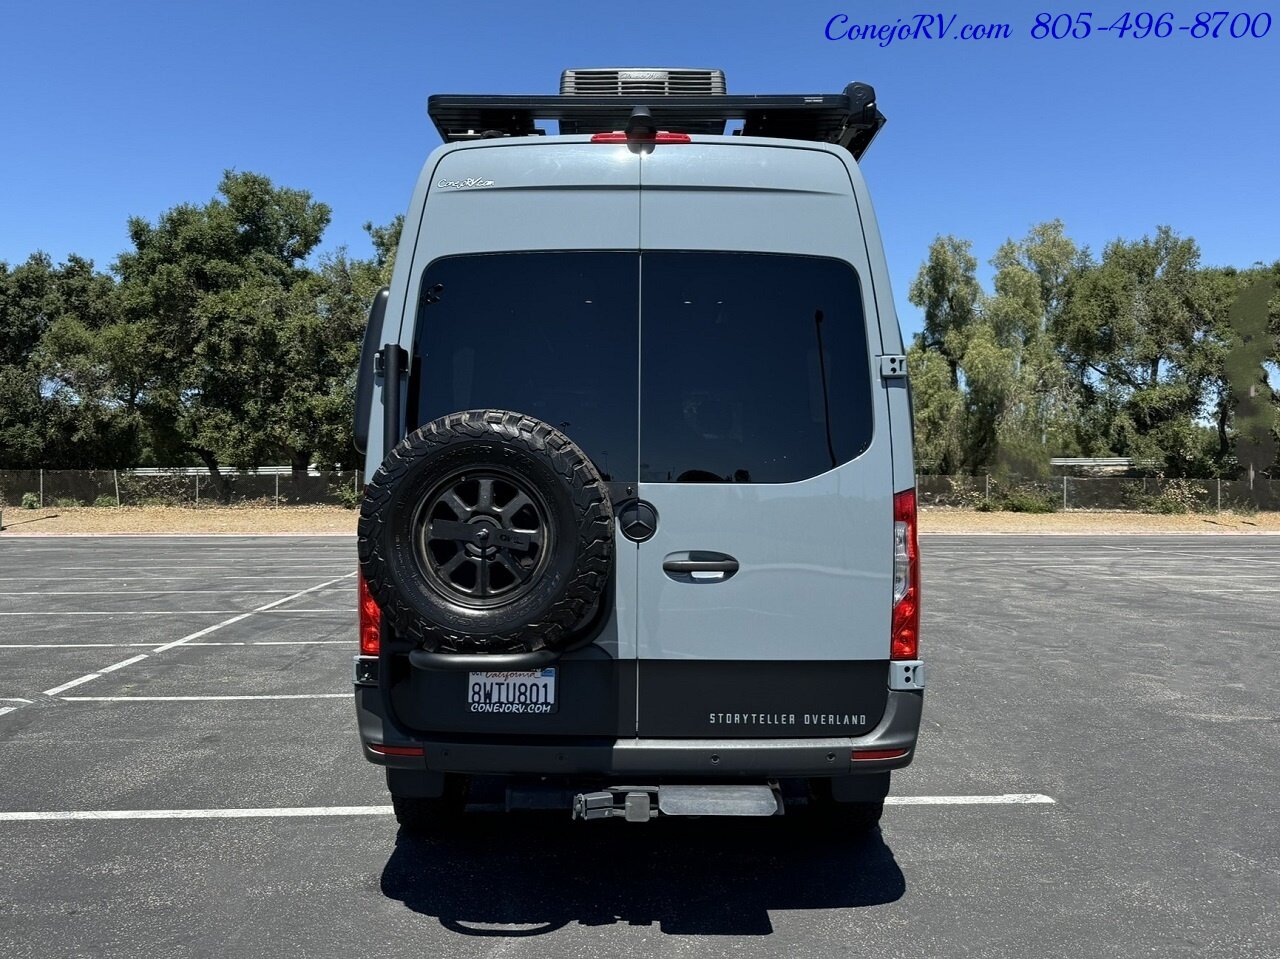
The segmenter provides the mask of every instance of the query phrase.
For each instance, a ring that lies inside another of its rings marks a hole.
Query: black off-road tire
[[[519,652],[562,647],[605,590],[613,555],[613,510],[605,483],[586,454],[563,433],[546,423],[520,413],[494,410],[454,413],[428,423],[404,439],[386,458],[367,487],[359,522],[358,552],[362,576],[396,633],[433,652]],[[424,504],[452,481],[497,470],[525,485],[544,509],[548,532],[545,560],[540,553],[536,573],[513,600],[477,607],[453,591],[415,543],[415,520]]]
[[[813,817],[824,830],[833,832],[843,838],[857,838],[870,834],[878,825],[882,817],[884,799],[841,802],[832,796],[830,779],[811,780],[810,804]]]
[[[857,838],[871,833],[878,825],[882,817],[884,802],[880,800],[872,802],[833,802],[824,808],[823,815],[829,824],[835,827],[842,836],[849,838]]]
[[[440,836],[459,826],[464,815],[465,805],[465,784],[451,783],[441,797],[432,798],[392,795],[392,804],[397,823],[406,833],[421,837]]]

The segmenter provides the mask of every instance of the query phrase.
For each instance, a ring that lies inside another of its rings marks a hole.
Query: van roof
[[[886,120],[877,108],[874,89],[866,83],[850,83],[841,94],[653,96],[642,94],[610,95],[432,95],[428,101],[428,113],[445,143],[470,140],[544,135],[536,122],[555,119],[562,134],[589,134],[627,129],[642,139],[656,129],[683,133],[724,134],[728,121],[743,120],[742,134],[756,137],[797,139],[833,144],[847,149],[856,160],[862,156]]]

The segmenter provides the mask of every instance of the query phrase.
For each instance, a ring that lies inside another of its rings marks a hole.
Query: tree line
[[[1051,456],[1128,457],[1149,474],[1173,477],[1234,477],[1249,470],[1268,471],[1276,467],[1278,403],[1268,375],[1280,371],[1280,262],[1243,269],[1201,266],[1198,245],[1165,225],[1138,240],[1113,239],[1098,257],[1069,238],[1059,219],[1034,226],[1023,239],[1005,241],[991,257],[992,289],[981,288],[971,242],[952,236],[937,237],[910,288],[909,300],[924,312],[924,325],[909,351],[920,473],[1046,476]]]
[[[122,468],[140,465],[204,465],[212,472],[215,490],[222,488],[219,467],[291,466],[296,475],[313,463],[349,468],[358,464],[351,440],[354,374],[369,301],[389,277],[401,222],[367,227],[375,255],[355,258],[342,249],[309,262],[330,219],[330,208],[304,191],[280,187],[258,174],[227,172],[209,203],[176,205],[153,222],[134,217],[127,224],[131,246],[103,273],[89,260],[74,255],[57,265],[41,252],[14,267],[0,262],[0,468]]]
[[[78,255],[56,265],[42,252],[13,267],[0,261],[0,469],[204,465],[220,489],[219,467],[291,466],[298,474],[314,463],[343,468],[359,466],[351,440],[354,377],[368,303],[389,278],[402,221],[367,227],[375,255],[359,259],[343,249],[314,258],[331,211],[305,191],[280,187],[257,173],[227,172],[208,203],[176,205],[155,220],[129,220],[130,247],[104,271]],[[992,290],[982,289],[971,242],[949,235],[934,240],[908,294],[925,322],[909,352],[920,473],[1045,475],[1052,456],[1126,456],[1161,476],[1236,476],[1243,468],[1270,469],[1276,462],[1277,396],[1266,375],[1280,364],[1280,262],[1243,269],[1201,266],[1197,243],[1165,226],[1138,240],[1114,240],[1097,256],[1069,239],[1061,222],[1051,220],[1000,246],[991,258]]]

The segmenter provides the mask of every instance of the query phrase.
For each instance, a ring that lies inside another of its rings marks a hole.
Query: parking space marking
[[[224,615],[238,612],[234,610],[165,610],[157,611],[135,610],[101,611],[65,611],[31,610],[29,611],[12,611],[0,612],[0,616],[37,616],[44,617],[69,616],[139,616],[154,615],[158,616],[217,615]],[[352,614],[350,609],[329,609],[311,608],[309,609],[281,609],[265,610],[261,612],[272,614],[316,613],[331,614]]]
[[[277,563],[221,563],[217,566],[189,566],[183,563],[184,570],[272,570],[284,566],[294,565],[286,559]],[[351,563],[306,563],[313,570],[349,570]],[[120,566],[58,566],[59,570],[108,570],[119,573]],[[163,566],[128,566],[133,570],[172,570],[173,563]]]
[[[0,644],[0,650],[46,650],[96,648],[158,648],[161,643],[68,643],[64,644],[48,643],[46,644]],[[290,640],[288,641],[257,641],[197,642],[186,644],[188,648],[247,646],[269,646],[352,645],[351,640]]]
[[[135,590],[65,591],[50,590],[7,592],[0,592],[0,596],[40,596],[44,597],[71,596],[138,596],[194,594],[207,596],[221,591],[216,589],[196,590],[153,590],[144,588]],[[236,590],[236,595],[251,594],[275,594],[289,592],[285,589],[258,589]],[[342,586],[334,589],[344,590],[355,588]],[[344,576],[331,581],[335,583],[348,577]]]
[[[293,817],[390,815],[394,810],[391,805],[371,806],[274,807],[252,808],[145,810],[100,810],[33,812],[0,812],[0,821],[128,820],[143,819],[261,818]]]
[[[117,580],[128,580],[146,583],[165,581],[210,581],[211,577],[207,576],[167,575],[153,575],[138,577],[129,572],[118,572],[113,576],[109,575],[89,576],[64,576],[56,575],[0,577],[0,582],[46,582],[55,579],[59,582],[76,582],[80,581],[99,582]],[[222,581],[241,580],[260,581],[264,579],[274,581],[313,580],[315,575],[291,575],[261,574],[259,575],[223,575],[215,578]],[[242,568],[238,566],[230,568]]]
[[[69,643],[65,644],[0,644],[0,649],[63,649],[96,648],[137,648],[158,647],[161,643]]]
[[[221,701],[262,700],[290,700],[352,698],[353,692],[340,692],[336,693],[290,694],[256,694],[137,696],[83,696],[59,697],[62,701],[71,702],[198,702]]]
[[[263,807],[119,810],[12,811],[0,813],[0,822],[146,820],[161,819],[219,819],[357,816],[384,816],[394,814],[392,805],[366,805],[361,806]],[[1013,794],[986,796],[916,796],[886,797],[886,804],[919,806],[932,805],[984,805],[1007,804],[1017,805],[1055,803],[1051,797],[1035,794]]]
[[[19,707],[13,706],[6,707],[0,707],[0,717],[10,712],[14,711]]]
[[[952,805],[1037,804],[1056,804],[1056,800],[1049,796],[1041,794],[1004,794],[1000,795],[903,796],[889,796],[884,799],[886,804],[903,805]]]
[[[99,670],[99,675],[106,674],[149,658],[149,654],[140,654],[131,658],[121,661]]]
[[[113,611],[51,611],[39,610],[0,612],[0,616],[38,616],[42,617],[63,616],[132,616],[155,615],[175,615],[179,616],[198,615],[224,615],[237,612],[236,610],[188,610],[154,611],[125,610]]]
[[[55,696],[67,690],[100,678],[103,674],[183,645],[243,620],[257,613],[265,612],[290,601],[332,586],[355,575],[353,571],[342,576],[291,594],[264,605],[237,615],[158,647],[149,653],[139,655],[127,661],[115,664],[97,672],[91,673],[44,691],[44,695]]]

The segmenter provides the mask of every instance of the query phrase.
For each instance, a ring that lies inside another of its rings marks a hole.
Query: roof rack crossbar
[[[656,128],[683,133],[723,134],[729,121],[742,120],[742,135],[806,140],[840,145],[859,160],[886,120],[876,106],[874,89],[866,83],[850,83],[843,93],[834,95],[731,95],[669,96],[595,95],[502,96],[441,94],[429,97],[428,114],[445,143],[484,138],[541,135],[537,121],[558,120],[561,133],[591,134],[626,129],[637,107],[644,107]]]

